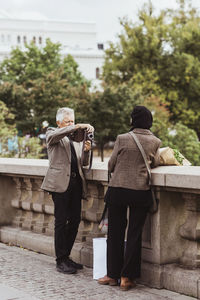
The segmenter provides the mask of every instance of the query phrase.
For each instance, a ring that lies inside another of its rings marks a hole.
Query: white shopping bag
[[[102,277],[107,274],[107,262],[106,258],[107,246],[107,238],[94,238],[93,241],[93,279],[98,279]]]

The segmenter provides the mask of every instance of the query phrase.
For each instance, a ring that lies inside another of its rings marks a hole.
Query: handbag
[[[101,217],[100,222],[98,227],[101,232],[101,233],[106,234],[108,233],[108,206],[106,198],[107,192],[106,193],[104,200],[105,204],[104,205],[104,209]],[[111,174],[108,170],[108,181],[109,183],[111,176]]]
[[[98,227],[101,232],[101,233],[106,234],[108,233],[108,210],[107,203],[105,203],[104,209],[102,214],[100,222]]]
[[[149,178],[149,185],[151,190],[152,196],[152,204],[148,212],[152,214],[157,212],[158,210],[158,199],[156,198],[156,194],[154,189],[151,185],[151,180],[152,178],[151,173],[151,169],[148,161],[144,150],[136,135],[132,132],[132,131],[128,133],[132,136],[132,137],[139,149],[143,158],[148,172]]]

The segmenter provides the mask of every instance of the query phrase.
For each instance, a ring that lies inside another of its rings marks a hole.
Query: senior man
[[[83,172],[82,170],[81,161],[83,161],[83,165],[88,165],[89,153],[91,146],[90,141],[85,141],[85,144],[72,141],[71,136],[76,130],[85,129],[91,133],[94,129],[90,124],[74,124],[74,110],[64,107],[57,110],[56,121],[58,128],[49,127],[47,130],[46,135],[47,148],[49,161],[49,167],[41,187],[42,189],[51,193],[54,204],[55,228],[55,232],[54,236],[55,240],[56,265],[57,271],[69,274],[73,274],[77,272],[77,269],[83,269],[82,265],[72,261],[69,256],[77,234],[81,216],[81,199],[86,196],[86,185]],[[84,147],[84,151],[82,151],[82,147]]]

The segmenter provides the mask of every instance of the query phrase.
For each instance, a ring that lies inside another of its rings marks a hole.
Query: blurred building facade
[[[32,41],[39,47],[44,47],[47,38],[50,38],[52,42],[58,42],[62,44],[61,52],[63,56],[70,54],[72,55],[79,66],[79,70],[87,79],[92,81],[92,86],[99,86],[100,82],[99,77],[104,59],[103,44],[98,44],[96,36],[96,27],[95,23],[87,22],[76,22],[55,20],[51,20],[44,17],[43,19],[30,19],[28,14],[19,18],[4,11],[0,10],[0,61],[7,57],[12,49],[18,46],[23,50],[25,48],[25,44]]]

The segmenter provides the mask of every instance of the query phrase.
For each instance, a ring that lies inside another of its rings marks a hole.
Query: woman
[[[108,207],[108,228],[107,251],[107,275],[97,281],[101,284],[117,285],[121,277],[121,282],[120,286],[121,290],[127,290],[135,286],[134,280],[140,276],[141,260],[141,249],[142,231],[148,211],[152,203],[152,198],[150,188],[148,182],[148,172],[143,158],[137,145],[129,133],[125,133],[118,136],[110,159],[108,165],[108,169],[112,175],[106,195],[106,200]],[[131,114],[132,120],[132,130],[137,136],[145,152],[151,167],[156,167],[159,163],[159,155],[158,151],[161,141],[151,133],[150,129],[152,125],[153,119],[151,112],[145,106],[136,106]],[[124,241],[127,222],[127,209],[129,206],[129,223],[128,227],[126,248],[124,253]]]

